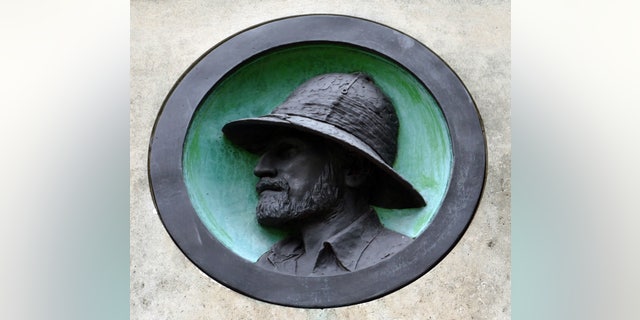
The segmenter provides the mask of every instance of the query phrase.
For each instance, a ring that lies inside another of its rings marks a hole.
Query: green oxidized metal
[[[439,107],[433,97],[411,73],[389,60],[353,46],[330,44],[307,44],[273,50],[246,63],[226,76],[210,93],[199,106],[189,127],[183,149],[183,174],[189,197],[199,217],[210,232],[230,250],[247,260],[253,261],[286,235],[282,232],[261,227],[255,219],[256,193],[254,189],[257,179],[252,172],[258,157],[234,146],[222,136],[221,127],[231,120],[265,115],[282,102],[302,82],[316,75],[325,73],[362,71],[371,75],[396,107],[400,123],[397,158],[394,168],[416,188],[428,203],[427,207],[410,209],[377,209],[381,221],[388,228],[412,237],[418,237],[427,227],[442,203],[450,181],[452,158],[451,143],[446,122]]]

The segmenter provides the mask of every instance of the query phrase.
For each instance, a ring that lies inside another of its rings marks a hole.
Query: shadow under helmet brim
[[[327,123],[300,116],[290,115],[273,114],[260,117],[241,119],[227,123],[221,130],[230,141],[252,153],[259,154],[263,152],[265,146],[271,139],[275,131],[280,128],[293,129],[308,133],[334,141],[347,149],[360,155],[369,160],[375,167],[376,171],[370,197],[370,203],[375,206],[398,209],[424,207],[426,202],[419,192],[406,180],[397,173],[392,167],[385,163],[379,155],[368,145],[350,133]]]

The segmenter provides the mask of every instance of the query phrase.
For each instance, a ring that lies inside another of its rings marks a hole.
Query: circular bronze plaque
[[[149,175],[153,198],[164,226],[183,253],[206,274],[227,287],[262,301],[296,307],[319,308],[343,306],[371,300],[392,292],[412,282],[433,268],[453,247],[461,237],[471,220],[481,195],[485,177],[486,151],[481,121],[471,96],[455,73],[437,55],[411,37],[389,27],[354,17],[330,15],[309,15],[281,19],[250,28],[231,37],[208,51],[187,70],[168,95],[156,120],[149,153]],[[273,272],[255,265],[260,255],[285,236],[283,232],[261,227],[255,220],[256,195],[254,187],[257,180],[251,173],[258,157],[233,146],[222,134],[221,127],[230,121],[266,114],[283,101],[294,88],[308,78],[325,73],[356,71],[369,73],[395,106],[400,124],[397,159],[392,167],[410,182],[427,202],[427,207],[411,209],[376,209],[380,220],[385,227],[415,239],[399,253],[368,268],[340,275],[324,276],[296,276]]]

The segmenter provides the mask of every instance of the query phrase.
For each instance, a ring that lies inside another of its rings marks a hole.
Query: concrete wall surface
[[[509,319],[511,310],[510,295],[510,199],[510,176],[511,146],[510,123],[510,3],[506,1],[463,0],[459,1],[398,0],[374,1],[312,1],[268,0],[204,1],[197,0],[163,1],[131,0],[131,26],[130,193],[130,319]],[[428,273],[409,285],[385,297],[355,306],[327,309],[301,309],[278,306],[258,301],[235,292],[209,278],[187,259],[173,242],[162,224],[152,201],[147,175],[148,146],[155,118],[169,90],[191,63],[220,41],[246,28],[272,19],[310,13],[329,13],[350,15],[372,20],[395,28],[419,40],[443,58],[460,77],[474,98],[484,123],[488,152],[487,178],[484,193],[475,216],[464,236],[447,257]]]

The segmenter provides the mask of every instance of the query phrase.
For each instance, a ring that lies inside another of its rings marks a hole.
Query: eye
[[[294,157],[299,153],[299,149],[297,146],[290,144],[282,144],[277,148],[276,152],[276,156],[281,159],[290,159]]]

